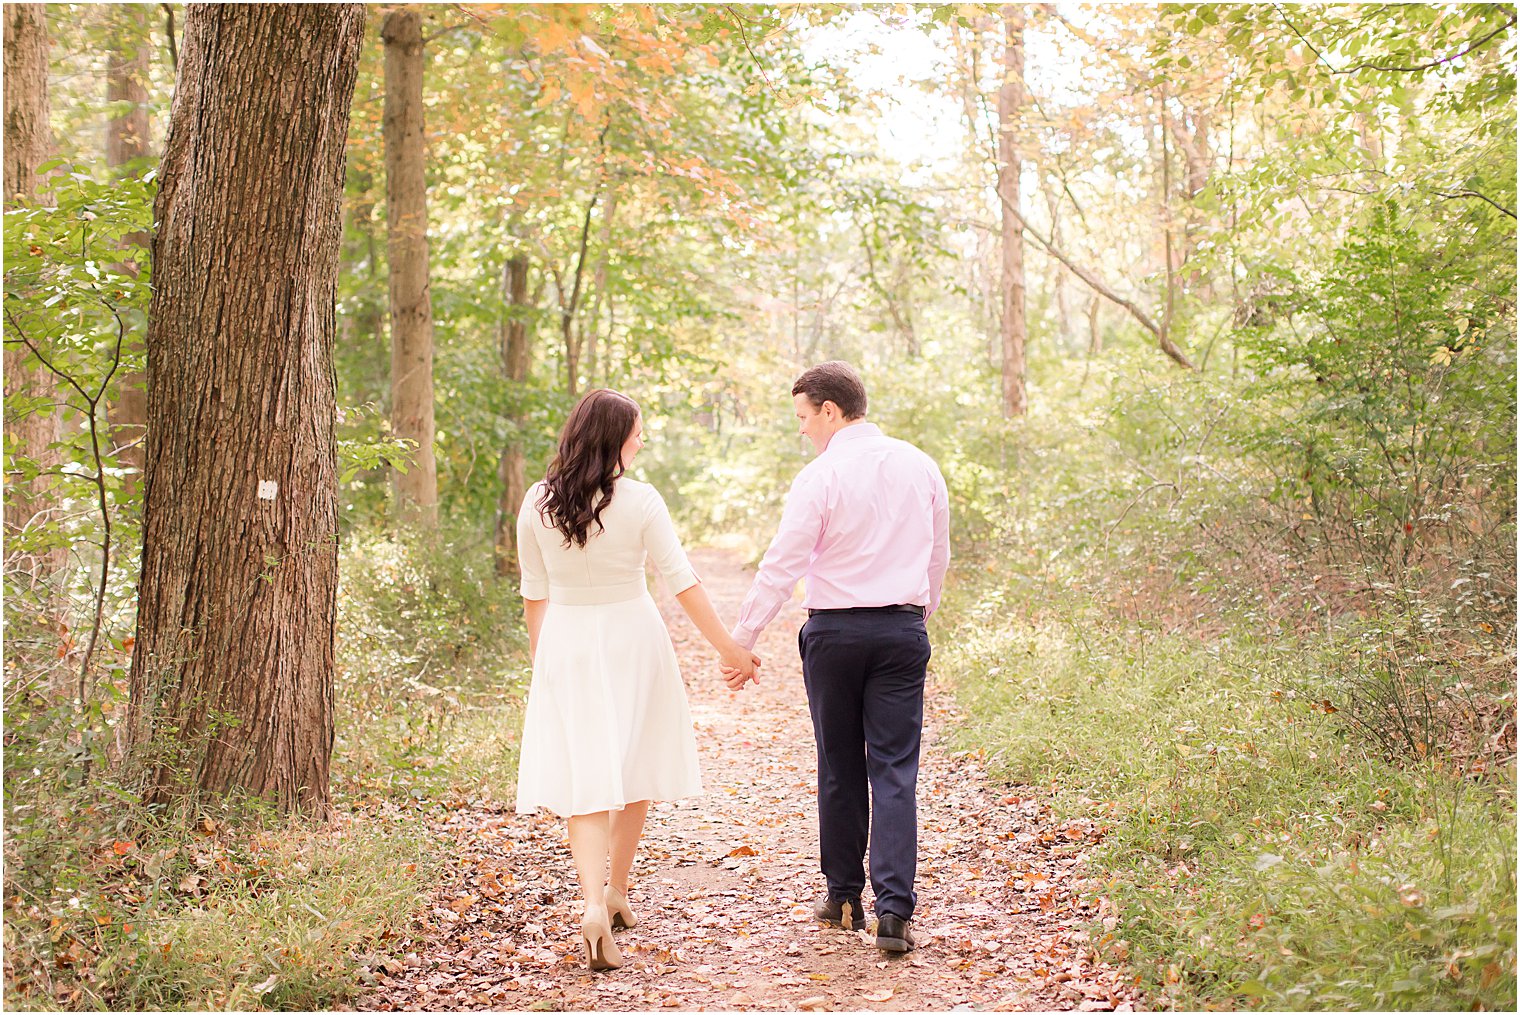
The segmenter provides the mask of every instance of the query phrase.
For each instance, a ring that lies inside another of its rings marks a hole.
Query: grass
[[[1010,781],[1050,787],[1058,810],[1102,818],[1109,832],[1090,860],[1123,917],[1113,932],[1094,931],[1100,947],[1131,962],[1157,1004],[1192,1009],[1515,1009],[1516,996],[1516,859],[1513,756],[1481,782],[1460,776],[1435,757],[1395,764],[1372,749],[1334,706],[1339,644],[1325,639],[1275,640],[1247,630],[1207,639],[1082,618],[995,624],[971,611],[940,657],[939,669],[955,678],[969,719],[961,736]]]
[[[139,825],[129,839],[103,807],[50,816],[49,827],[29,826],[20,842],[7,842],[6,1007],[11,1009],[228,1010],[309,1010],[333,1008],[358,996],[363,965],[372,954],[384,955],[404,938],[419,902],[426,899],[442,860],[432,855],[417,823],[388,816],[348,816],[321,830],[244,805],[231,812]],[[125,805],[118,798],[110,810],[117,816]]]
[[[20,1010],[326,1010],[353,1003],[383,964],[393,971],[449,860],[448,845],[428,836],[428,816],[441,809],[508,800],[515,778],[520,701],[525,688],[523,639],[512,586],[489,575],[490,557],[477,549],[369,536],[343,557],[333,774],[334,822],[323,826],[277,815],[256,800],[186,802],[169,815],[144,808],[109,757],[111,726],[121,707],[115,697],[96,706],[88,722],[40,692],[8,695],[5,761],[5,1007]]]

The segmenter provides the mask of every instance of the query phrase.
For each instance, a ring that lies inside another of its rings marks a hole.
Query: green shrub
[[[507,795],[514,783],[519,712],[528,674],[520,598],[515,580],[495,575],[491,544],[485,538],[446,530],[436,534],[364,532],[349,537],[340,564],[337,719],[334,777],[339,792],[348,797],[401,796],[429,802],[443,796]]]
[[[1014,782],[1051,787],[1058,811],[1101,819],[1108,833],[1089,861],[1121,917],[1112,931],[1094,930],[1098,946],[1133,963],[1157,1002],[1183,1007],[1513,1009],[1516,997],[1514,756],[1493,760],[1486,777],[1475,778],[1435,755],[1418,764],[1392,765],[1331,700],[1347,662],[1342,642],[1326,637],[1268,640],[1251,629],[1233,629],[1215,640],[1150,632],[1073,610],[1063,622],[996,624],[970,608],[937,666],[956,681],[971,718],[960,733],[965,746],[985,752],[995,771]]]

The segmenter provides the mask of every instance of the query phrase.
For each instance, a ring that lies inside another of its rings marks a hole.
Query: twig
[[[1296,37],[1303,42],[1332,75],[1343,75],[1365,70],[1388,72],[1413,73],[1431,69],[1458,59],[1474,51],[1515,25],[1520,18],[1513,16],[1504,24],[1465,49],[1428,63],[1412,66],[1393,66],[1362,62],[1347,68],[1337,69],[1298,29],[1283,10],[1281,4],[1273,3],[1273,8]]]
[[[1474,198],[1484,201],[1512,219],[1516,218],[1516,212],[1500,204],[1480,193],[1469,189],[1451,193],[1436,191],[1438,196],[1449,199],[1466,198]]]
[[[738,30],[745,49],[751,58],[762,79],[773,95],[779,102],[782,98],[750,44],[747,32],[744,27],[744,19],[735,11],[731,5],[724,5],[724,10],[734,17],[735,25]]]
[[[95,475],[87,477],[96,488],[103,532],[102,546],[102,573],[96,597],[95,618],[82,662],[79,680],[79,707],[84,710],[88,686],[88,673],[103,622],[105,597],[108,585],[112,530],[99,431],[99,404],[120,365],[121,353],[126,327],[117,308],[105,301],[101,301],[117,323],[118,332],[110,368],[101,381],[98,389],[93,396],[73,377],[55,366],[30,339],[11,310],[6,309],[6,317],[17,336],[44,367],[75,390],[86,403]]]

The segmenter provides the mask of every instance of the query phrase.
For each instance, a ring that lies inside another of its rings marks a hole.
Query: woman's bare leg
[[[604,891],[607,881],[609,852],[612,839],[612,822],[608,811],[571,816],[567,823],[571,851],[587,909],[605,907]]]
[[[611,812],[610,829],[610,873],[609,882],[614,889],[626,895],[630,870],[640,841],[650,802],[645,800],[627,804],[622,811]]]

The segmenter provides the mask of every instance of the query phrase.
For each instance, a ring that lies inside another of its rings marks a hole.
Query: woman
[[[545,479],[529,488],[517,519],[517,537],[533,672],[521,746],[517,808],[520,814],[544,808],[568,819],[570,847],[583,893],[582,944],[591,970],[617,968],[623,963],[611,930],[636,924],[626,899],[628,877],[650,802],[701,793],[695,743],[684,688],[668,633],[645,583],[645,558],[651,556],[686,613],[720,654],[722,665],[749,671],[760,661],[735,641],[715,613],[676,536],[666,505],[654,487],[623,476],[644,444],[640,409],[631,398],[611,390],[594,390],[581,399],[567,421]]]

